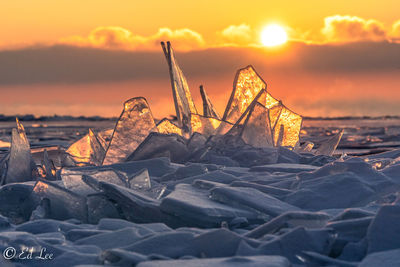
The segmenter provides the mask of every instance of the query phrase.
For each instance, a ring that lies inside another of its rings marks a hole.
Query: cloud
[[[397,42],[399,42],[400,44],[400,20],[399,20],[394,23],[393,22],[391,34],[392,40],[392,41]]]
[[[355,16],[346,16],[336,15],[324,18],[324,27],[321,31],[325,38],[326,42],[345,42],[368,41],[383,41],[387,39],[387,34],[382,23],[376,20],[372,19],[368,20]]]
[[[120,27],[109,26],[107,27],[98,27],[89,33],[89,35],[85,37],[79,36],[72,36],[60,39],[59,44],[64,44],[76,46],[118,50],[139,50],[143,51],[158,50],[161,42],[167,40],[174,42],[174,48],[181,51],[194,50],[204,47],[205,43],[202,35],[192,30],[186,28],[174,30],[167,28],[160,28],[157,33],[147,36],[136,35],[124,28]]]
[[[218,43],[223,45],[244,46],[250,45],[255,43],[257,39],[254,31],[249,25],[245,24],[241,24],[239,25],[231,25],[219,32],[217,32],[218,40],[219,38]]]

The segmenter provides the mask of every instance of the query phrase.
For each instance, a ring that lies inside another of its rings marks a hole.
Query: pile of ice
[[[13,130],[9,153],[0,160],[2,185],[0,189],[0,249],[5,258],[10,255],[10,247],[19,252],[32,252],[37,256],[43,252],[51,254],[51,262],[13,257],[0,263],[5,266],[13,262],[19,265],[42,266],[49,264],[56,266],[90,265],[151,266],[400,266],[400,160],[400,149],[363,157],[331,156],[342,136],[343,130],[315,149],[310,141],[302,144],[299,140],[302,118],[288,109],[266,91],[266,84],[250,66],[238,71],[232,94],[224,114],[221,118],[202,87],[203,115],[198,114],[185,79],[169,44],[163,46],[170,70],[177,121],[164,119],[156,123],[145,98],[134,98],[124,103],[124,109],[114,129],[97,132],[92,131],[65,150],[31,149],[23,126],[17,119],[17,128]]]

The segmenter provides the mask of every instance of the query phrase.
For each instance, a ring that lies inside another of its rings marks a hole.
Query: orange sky
[[[3,2],[0,11],[0,88],[0,114],[18,114],[30,113],[38,115],[60,114],[118,116],[123,102],[130,97],[141,96],[147,97],[153,112],[159,118],[173,113],[172,99],[167,66],[159,44],[160,40],[171,40],[200,110],[198,86],[203,83],[221,114],[230,94],[236,69],[252,64],[267,82],[271,93],[297,112],[309,116],[380,115],[400,115],[400,66],[400,15],[398,11],[398,0],[364,1],[220,1],[77,1],[21,0]],[[263,48],[260,43],[260,33],[263,27],[270,23],[278,23],[288,32],[290,43],[277,48]]]

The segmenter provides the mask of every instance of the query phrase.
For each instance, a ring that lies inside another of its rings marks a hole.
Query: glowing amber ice
[[[129,100],[124,103],[124,109],[117,122],[109,145],[107,149],[103,164],[104,165],[112,164],[125,161],[128,156],[131,155],[140,144],[148,135],[152,131],[158,131],[155,124],[151,111],[145,98],[141,97],[137,97]]]
[[[302,123],[302,117],[299,115],[293,112],[286,107],[280,103],[281,108],[279,106],[275,109],[280,109],[279,116],[277,119],[274,117],[271,121],[277,120],[276,121],[273,127],[273,131],[274,145],[277,146],[288,146],[295,147],[299,140],[299,135]]]
[[[313,147],[314,147],[314,143],[310,142],[311,141],[306,141],[302,146],[296,147],[295,151],[299,153],[302,153],[311,152]]]
[[[169,120],[165,118],[158,123],[157,124],[157,128],[159,133],[165,134],[169,134],[174,133],[180,135],[182,135],[182,129],[177,126]]]
[[[221,118],[216,110],[213,105],[205,90],[201,84],[200,89],[200,93],[202,98],[203,104],[203,115],[206,117],[210,117],[215,118],[221,120]]]
[[[177,117],[180,125],[185,132],[190,132],[190,114],[198,114],[193,100],[185,77],[177,62],[172,48],[168,41],[166,46],[163,41],[161,44],[169,66],[170,77],[176,112]]]
[[[16,120],[17,128],[12,129],[11,144],[7,171],[4,183],[9,183],[22,182],[31,180],[32,174],[33,159],[32,159],[29,141],[26,136],[25,130],[23,126],[17,118]]]
[[[105,151],[103,146],[99,140],[98,136],[89,128],[89,133],[74,143],[68,148],[67,152],[73,159],[78,165],[87,164],[96,165],[100,165],[105,155]]]
[[[266,89],[266,83],[262,79],[256,72],[252,66],[247,66],[237,72],[234,83],[234,87],[230,98],[223,116],[223,120],[227,121],[231,123],[236,123],[240,117],[246,110],[258,94],[262,89]]]
[[[233,125],[227,122],[216,119],[217,118],[206,117],[196,114],[191,114],[191,123],[192,133],[198,132],[199,133],[207,137],[218,134],[222,135],[229,131],[230,129]]]

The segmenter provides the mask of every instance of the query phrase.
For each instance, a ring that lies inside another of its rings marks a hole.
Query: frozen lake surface
[[[100,265],[143,266],[400,266],[400,119],[349,120],[304,120],[300,138],[301,143],[308,141],[321,143],[344,128],[344,134],[334,155],[330,156],[295,152],[286,148],[254,148],[227,140],[180,139],[155,134],[124,162],[102,166],[60,167],[60,152],[88,133],[90,128],[97,132],[114,127],[116,121],[79,121],[23,122],[31,147],[33,159],[37,165],[48,166],[47,159],[54,164],[55,173],[38,182],[9,183],[0,187],[0,250],[4,256],[0,258],[0,266],[95,266]],[[14,122],[0,122],[0,160],[6,155]]]

